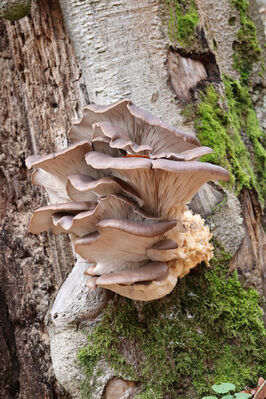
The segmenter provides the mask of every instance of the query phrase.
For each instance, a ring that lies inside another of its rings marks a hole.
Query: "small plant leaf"
[[[205,396],[200,399],[218,399],[217,396]]]
[[[247,399],[253,396],[252,394],[245,393],[239,392],[241,393],[236,393],[235,396],[236,399]]]
[[[228,383],[222,383],[218,385],[213,385],[212,388],[216,393],[225,394],[232,390],[234,390],[236,388],[234,384]]]
[[[230,394],[228,394],[224,396],[223,395],[221,399],[235,399],[235,397]]]

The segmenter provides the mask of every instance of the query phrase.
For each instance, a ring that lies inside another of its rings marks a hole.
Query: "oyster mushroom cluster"
[[[130,100],[124,100],[109,106],[90,105],[85,108],[82,119],[73,125],[69,132],[69,139],[73,144],[64,150],[44,156],[31,155],[26,162],[28,168],[34,168],[32,179],[33,183],[43,186],[48,194],[50,205],[36,209],[30,223],[30,231],[35,234],[51,229],[54,234],[69,234],[76,252],[90,264],[87,274],[91,276],[88,283],[88,288],[95,289],[98,285],[135,300],[151,300],[166,296],[174,287],[178,277],[182,277],[200,262],[208,263],[212,256],[211,235],[200,216],[192,214],[186,206],[202,185],[211,180],[229,180],[229,174],[221,167],[196,160],[201,156],[213,151],[209,148],[202,146],[195,136],[170,126],[162,122],[151,114],[137,107]]]

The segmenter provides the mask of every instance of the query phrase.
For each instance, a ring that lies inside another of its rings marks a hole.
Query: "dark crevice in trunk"
[[[219,68],[216,62],[215,56],[209,49],[205,51],[192,51],[194,50],[187,51],[183,49],[177,49],[171,46],[168,51],[167,67],[169,76],[168,85],[175,93],[177,98],[183,105],[187,105],[189,103],[197,101],[198,97],[198,93],[202,92],[210,83],[216,85],[221,83],[221,77]]]
[[[206,70],[209,79],[218,83],[221,82],[221,77],[220,72],[215,56],[210,50],[202,52],[191,51],[187,51],[183,49],[175,49],[172,47],[170,47],[170,50],[175,52],[185,58],[189,58],[193,60],[201,62],[204,66]]]
[[[0,375],[3,374],[3,378],[0,378],[0,398],[7,399],[13,399],[18,398],[20,390],[20,381],[19,383],[20,367],[17,353],[16,342],[14,332],[14,327],[12,322],[9,317],[8,307],[6,303],[5,296],[0,286],[0,356],[1,360]]]

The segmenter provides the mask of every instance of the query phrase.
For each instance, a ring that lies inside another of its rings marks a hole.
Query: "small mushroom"
[[[175,286],[177,279],[185,275],[200,262],[204,261],[207,265],[212,256],[211,235],[208,228],[199,215],[193,215],[186,206],[202,185],[210,180],[229,180],[229,173],[219,166],[197,161],[201,156],[213,152],[210,148],[201,146],[199,141],[194,135],[172,127],[145,111],[137,107],[128,99],[109,106],[103,106],[92,104],[85,108],[83,117],[69,130],[69,137],[73,145],[64,150],[45,156],[30,156],[26,162],[27,166],[34,169],[32,181],[46,188],[51,205],[36,210],[30,223],[30,231],[37,233],[51,228],[54,234],[70,234],[76,252],[93,265],[86,273],[91,276],[88,285],[92,290],[99,286],[109,289],[124,296],[138,300],[152,300],[168,294]]]

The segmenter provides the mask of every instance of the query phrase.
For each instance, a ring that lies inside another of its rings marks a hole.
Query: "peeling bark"
[[[245,236],[240,248],[239,249],[232,260],[230,270],[236,269],[246,285],[255,287],[266,298],[266,271],[265,267],[266,263],[266,238],[261,221],[262,218],[260,205],[256,197],[252,191],[245,190],[241,196],[241,201],[245,230]]]
[[[207,78],[207,72],[204,66],[200,61],[194,60],[190,57],[185,58],[177,53],[170,50],[168,54],[168,58],[167,62],[170,81],[171,84],[178,97],[183,100],[191,100],[191,95],[190,90],[196,86],[199,82]]]

